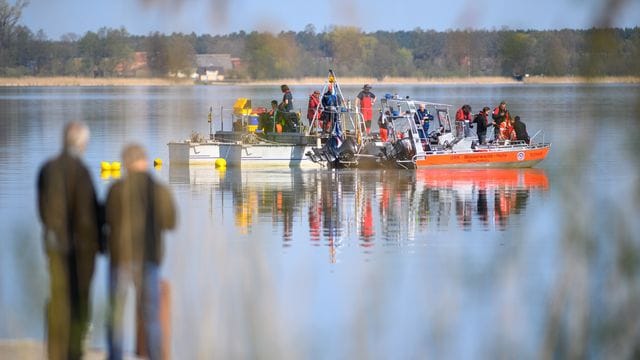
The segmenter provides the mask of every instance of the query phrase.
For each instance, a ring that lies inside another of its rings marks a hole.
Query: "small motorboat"
[[[380,157],[379,164],[392,165],[404,168],[526,168],[534,166],[546,157],[550,149],[550,143],[535,141],[542,132],[538,131],[528,142],[513,140],[496,140],[484,145],[479,145],[476,136],[465,136],[464,131],[452,127],[450,116],[451,105],[404,99],[398,99],[389,96],[382,100],[381,118],[380,122],[385,124],[387,134],[386,141],[377,141],[375,147],[368,151]],[[419,120],[415,118],[416,109],[420,104],[424,105],[431,123],[429,129],[436,128],[426,134]]]

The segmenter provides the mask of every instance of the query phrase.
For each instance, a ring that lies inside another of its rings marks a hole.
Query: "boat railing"
[[[533,143],[534,137],[535,139],[538,135],[542,134],[542,143],[545,143],[545,138],[544,140],[545,135],[542,129],[540,129],[531,137],[530,138],[530,143]]]

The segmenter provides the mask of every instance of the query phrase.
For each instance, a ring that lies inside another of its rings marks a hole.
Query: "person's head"
[[[520,120],[520,116],[515,116],[514,120],[515,122],[519,122]]]
[[[499,106],[500,109],[502,110],[506,110],[507,104],[505,101],[502,101]]]
[[[484,113],[486,116],[490,111],[491,109],[490,108],[485,106],[484,108],[483,106],[482,113]]]
[[[282,92],[286,92],[290,90],[288,86],[284,84],[282,86],[281,84],[281,88],[280,86]]]
[[[63,135],[64,145],[64,152],[71,153],[77,155],[82,155],[85,151],[89,140],[90,134],[88,127],[84,123],[76,121],[72,121],[67,124],[64,129]]]
[[[425,104],[421,103],[419,105],[419,109],[423,111],[424,109],[425,111]]]
[[[465,114],[467,114],[471,112],[472,110],[470,105],[469,105],[466,104],[462,106],[462,109]]]
[[[319,97],[320,93],[320,91],[318,90],[314,90],[314,93],[313,91],[312,96],[317,97]]]
[[[148,160],[147,155],[144,149],[141,145],[133,143],[128,145],[123,149],[122,156],[123,161],[126,169],[129,173],[136,172],[143,172],[147,170],[148,166]]]
[[[365,84],[363,87],[363,90],[366,92],[370,91],[372,88],[369,84]]]
[[[271,107],[275,109],[278,105],[278,101],[276,100],[272,100],[271,103]]]

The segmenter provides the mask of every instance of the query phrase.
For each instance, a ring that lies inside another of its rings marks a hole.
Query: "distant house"
[[[147,52],[134,52],[132,59],[128,61],[122,61],[117,63],[113,70],[113,71],[117,76],[132,77],[146,77],[150,76],[150,71],[147,56]]]
[[[222,81],[226,72],[234,68],[231,55],[229,54],[197,54],[195,59],[196,61],[196,72],[191,76],[196,80],[203,82],[207,82]]]
[[[239,58],[231,58],[232,66],[234,70],[245,70],[246,68],[246,63],[242,60]]]
[[[150,76],[151,72],[148,63],[147,52],[134,52],[134,58],[129,70],[133,73],[133,76],[141,77],[145,77]]]

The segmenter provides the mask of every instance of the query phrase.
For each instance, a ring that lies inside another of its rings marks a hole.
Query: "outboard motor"
[[[390,158],[397,160],[411,160],[415,154],[415,150],[411,144],[411,139],[405,138],[401,140],[394,143],[392,147],[388,153]]]
[[[346,138],[337,151],[337,155],[340,160],[345,161],[354,161],[357,150],[357,146],[352,138]]]

